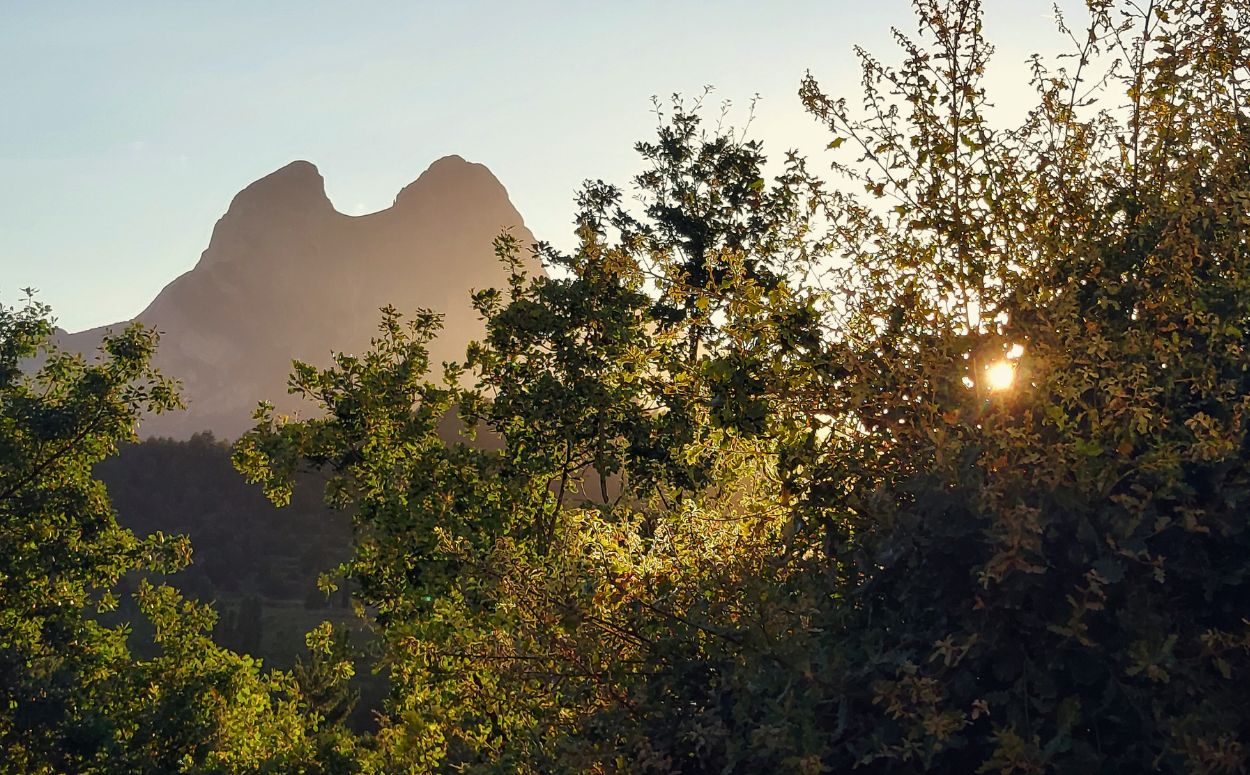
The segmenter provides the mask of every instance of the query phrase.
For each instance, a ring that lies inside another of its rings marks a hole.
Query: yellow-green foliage
[[[118,526],[102,485],[91,476],[94,464],[131,438],[139,412],[171,409],[177,401],[173,385],[148,367],[157,336],[137,325],[105,340],[102,359],[95,362],[55,351],[45,351],[41,370],[27,378],[18,367],[45,345],[51,333],[46,308],[30,300],[20,308],[0,308],[0,771],[15,773],[297,772],[313,756],[308,736],[318,722],[304,713],[294,684],[286,675],[263,673],[255,661],[219,648],[206,635],[216,616],[204,606],[183,601],[173,589],[142,582],[137,605],[154,625],[160,653],[144,660],[129,653],[126,626],[106,627],[94,614],[114,609],[113,586],[127,572],[170,572],[190,559],[186,542],[158,535],[141,538]]]

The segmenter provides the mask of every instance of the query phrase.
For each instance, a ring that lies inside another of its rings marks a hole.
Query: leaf
[[[1082,439],[1077,439],[1074,445],[1077,452],[1082,455],[1089,457],[1096,457],[1102,455],[1104,451],[1103,447],[1096,441],[1089,441]]]

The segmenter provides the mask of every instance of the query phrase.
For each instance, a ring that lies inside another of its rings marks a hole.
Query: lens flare
[[[1002,360],[990,365],[986,370],[987,385],[991,391],[1002,391],[1010,388],[1014,382],[1015,374],[1015,367],[1010,361]]]

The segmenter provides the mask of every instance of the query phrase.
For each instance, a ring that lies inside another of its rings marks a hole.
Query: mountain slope
[[[156,363],[166,374],[183,381],[187,411],[144,419],[140,435],[185,438],[203,429],[233,439],[250,426],[250,415],[259,400],[272,400],[282,412],[303,409],[284,390],[293,357],[323,365],[332,351],[360,351],[376,331],[379,307],[391,303],[404,313],[421,307],[445,314],[443,335],[431,347],[432,364],[463,357],[464,345],[483,331],[469,301],[470,290],[505,284],[506,274],[493,255],[492,240],[507,228],[526,245],[534,240],[498,180],[484,166],[451,156],[439,160],[399,193],[392,208],[356,218],[337,212],[325,194],[324,181],[314,165],[299,160],[249,185],[234,198],[195,268],[172,281],[136,319],[163,332]],[[126,322],[59,337],[66,349],[91,353],[107,329],[123,327]],[[528,271],[542,271],[535,263]]]

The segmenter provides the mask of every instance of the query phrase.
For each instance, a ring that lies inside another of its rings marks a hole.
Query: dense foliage
[[[96,362],[50,349],[34,377],[24,377],[19,366],[47,343],[51,330],[46,309],[33,301],[16,308],[0,308],[0,698],[0,771],[19,773],[292,771],[313,754],[309,735],[318,725],[292,678],[278,673],[263,674],[254,660],[219,648],[206,636],[216,617],[207,607],[183,600],[172,588],[139,581],[136,603],[152,630],[158,653],[141,659],[130,652],[127,626],[106,626],[98,615],[119,605],[113,591],[125,573],[168,573],[189,561],[189,545],[158,533],[142,538],[118,525],[102,484],[91,476],[94,465],[132,437],[139,412],[173,409],[177,400],[173,386],[148,366],[157,336],[136,325],[106,339]]]
[[[198,434],[185,441],[158,438],[127,445],[95,467],[95,475],[105,484],[121,525],[141,535],[163,531],[186,536],[194,548],[192,564],[164,580],[188,597],[212,603],[220,616],[212,636],[223,646],[264,659],[266,665],[289,668],[304,649],[304,633],[328,617],[343,623],[354,621],[346,589],[330,598],[315,588],[319,573],[345,559],[350,554],[351,532],[345,516],[329,510],[321,496],[324,480],[312,476],[297,483],[290,508],[277,509],[257,489],[244,482],[231,465],[230,445],[207,434]],[[132,617],[137,631],[143,624],[121,593],[119,614]],[[133,587],[136,579],[124,577],[119,590]]]
[[[144,588],[173,660],[130,658],[120,636],[82,613],[125,570],[150,567],[165,542],[120,532],[87,468],[129,433],[137,409],[171,396],[145,369],[151,341],[137,328],[105,346],[112,358],[99,367],[56,356],[32,384],[15,367],[48,332],[37,312],[4,313],[4,474],[5,528],[1,739],[17,770],[71,768],[107,755],[166,756],[188,769],[322,768],[390,772],[1245,772],[1249,761],[1250,601],[1250,359],[1250,245],[1250,5],[1243,0],[1155,0],[1146,7],[1096,0],[1063,70],[1032,62],[1038,106],[1013,130],[993,127],[982,81],[990,55],[976,1],[917,0],[919,38],[897,35],[906,58],[895,68],[863,54],[865,100],[855,109],[806,78],[800,96],[832,132],[836,178],[823,181],[796,152],[771,167],[758,141],[702,122],[700,107],[675,102],[654,141],[637,146],[647,166],[628,194],[598,181],[580,195],[576,251],[536,246],[551,276],[524,277],[516,241],[501,236],[497,251],[515,270],[508,287],[475,294],[488,335],[433,380],[427,351],[438,317],[387,310],[372,349],[321,368],[297,364],[290,386],[323,406],[322,417],[291,422],[262,407],[257,428],[235,445],[236,464],[281,504],[305,468],[327,477],[326,500],[351,514],[354,551],[321,585],[346,582],[376,634],[374,661],[391,683],[374,732],[348,734],[350,652],[329,624],[314,630],[296,677],[267,673],[199,636],[211,614]],[[113,424],[76,431],[97,405]],[[448,439],[447,413],[461,417],[463,439]],[[175,711],[151,703],[187,688]]]

